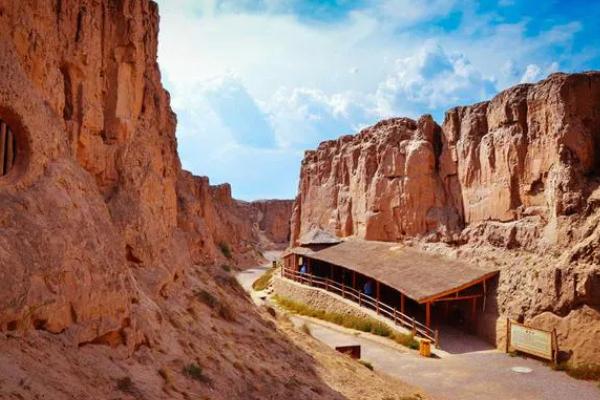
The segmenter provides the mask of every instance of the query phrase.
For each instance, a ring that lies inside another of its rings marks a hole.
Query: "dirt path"
[[[424,358],[409,350],[399,349],[393,344],[387,344],[385,340],[354,332],[340,327],[310,318],[296,316],[292,318],[296,324],[308,323],[313,337],[332,347],[343,345],[361,344],[362,359],[371,362],[376,369],[398,378],[410,384],[421,388],[438,399],[457,400],[547,400],[563,399],[594,400],[600,399],[600,390],[595,383],[578,381],[560,372],[554,371],[540,362],[534,360],[508,356],[495,350],[478,351],[460,354],[447,354],[442,358]],[[533,371],[527,374],[512,372],[512,367],[528,367]]]
[[[252,285],[254,281],[260,277],[265,271],[271,268],[271,264],[274,260],[278,259],[281,254],[281,251],[268,251],[263,254],[267,261],[261,266],[244,270],[239,272],[236,276],[237,280],[244,289],[251,294],[254,294],[252,289]]]

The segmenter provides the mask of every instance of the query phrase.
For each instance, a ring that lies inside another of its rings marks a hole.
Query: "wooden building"
[[[466,329],[474,329],[478,313],[485,309],[488,282],[498,274],[498,270],[479,267],[461,261],[427,253],[396,243],[369,241],[353,239],[335,243],[317,245],[307,240],[301,246],[293,248],[284,254],[284,276],[286,271],[296,276],[302,268],[303,284],[317,281],[326,282],[322,287],[346,289],[358,294],[358,301],[366,294],[368,298],[373,298],[379,312],[379,304],[384,305],[404,318],[415,319],[429,329],[445,324],[456,325]],[[312,237],[322,237],[322,234],[316,235]],[[313,277],[312,281],[306,279]]]

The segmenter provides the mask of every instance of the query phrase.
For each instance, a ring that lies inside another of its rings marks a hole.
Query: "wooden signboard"
[[[507,319],[507,337],[506,352],[514,351],[514,350],[529,354],[555,362],[558,351],[556,336],[556,331],[548,331],[532,328]]]

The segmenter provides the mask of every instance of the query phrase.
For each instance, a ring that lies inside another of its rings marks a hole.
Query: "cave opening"
[[[13,168],[16,162],[17,150],[17,143],[16,136],[14,132],[4,120],[0,120],[0,177],[8,174]]]

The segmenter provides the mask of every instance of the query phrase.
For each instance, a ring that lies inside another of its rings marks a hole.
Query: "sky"
[[[179,152],[183,167],[197,175],[208,175],[212,184],[231,182],[234,197],[246,200],[296,197],[301,160],[305,150],[316,148],[320,142],[355,132],[384,118],[404,116],[415,118],[429,113],[441,124],[447,109],[489,99],[500,91],[518,83],[539,81],[554,72],[573,72],[600,68],[600,1],[504,0],[497,1],[447,0],[158,0],[160,13],[159,60],[163,83],[171,94],[172,105],[178,117],[177,135]]]

